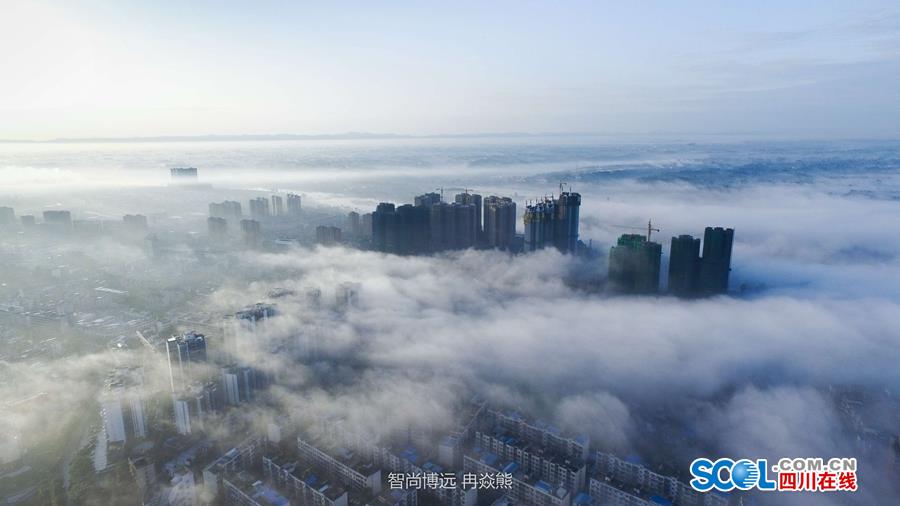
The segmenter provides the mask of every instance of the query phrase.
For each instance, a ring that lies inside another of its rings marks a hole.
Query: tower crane
[[[647,232],[646,239],[647,237],[647,242],[650,242],[652,232],[660,232],[660,229],[652,227],[652,220],[648,220],[647,227],[640,227],[617,225],[611,225],[612,227],[629,229],[642,230],[646,230]]]

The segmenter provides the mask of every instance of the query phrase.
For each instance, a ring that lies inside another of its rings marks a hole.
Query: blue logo
[[[698,458],[693,461],[689,470],[694,478],[690,481],[690,485],[697,491],[706,492],[714,489],[723,492],[728,492],[735,489],[742,490],[749,490],[755,487],[761,490],[775,490],[776,482],[768,479],[768,466],[766,458],[754,461],[743,459],[736,461],[726,458],[719,459],[715,461],[704,458]]]

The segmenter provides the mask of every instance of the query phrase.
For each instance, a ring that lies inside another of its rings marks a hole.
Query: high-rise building
[[[431,242],[431,250],[435,252],[468,248],[476,246],[476,237],[475,220],[476,210],[474,204],[461,204],[455,202],[451,204],[439,203],[432,206],[430,216]]]
[[[628,293],[634,293],[649,294],[658,292],[659,286],[661,251],[661,245],[654,242],[648,242],[645,236],[637,234],[626,234],[619,237],[617,244],[611,248],[609,258],[609,281],[613,289]]]
[[[339,244],[341,241],[341,229],[334,226],[320,225],[316,227],[316,240],[318,244],[329,245]]]
[[[166,348],[168,368],[171,389],[173,393],[183,390],[192,382],[196,380],[196,370],[199,366],[207,361],[206,341],[204,335],[192,331],[177,336],[173,336],[166,341]]]
[[[136,482],[139,491],[143,499],[150,496],[151,492],[155,490],[157,480],[154,463],[148,457],[142,456],[128,459],[129,469]],[[142,501],[144,504],[146,501]]]
[[[264,220],[270,216],[269,204],[269,200],[263,197],[257,197],[249,201],[250,214],[252,219],[259,221]]]
[[[104,426],[107,440],[111,442],[125,442],[126,438],[124,418],[120,399],[111,396],[110,398],[102,399],[100,403],[101,409],[101,416]]]
[[[556,208],[556,202],[552,199],[545,199],[532,204],[526,205],[525,212],[523,218],[525,235],[525,251],[534,251],[542,249],[548,245],[553,243],[553,238],[556,228],[555,222]]]
[[[347,221],[347,229],[351,238],[359,238],[361,234],[361,229],[360,214],[354,211],[348,212]]]
[[[432,192],[421,195],[414,197],[414,205],[429,208],[434,205],[442,202],[441,194]]]
[[[20,218],[22,226],[26,228],[31,228],[35,226],[36,222],[34,215],[22,215]]]
[[[174,415],[177,433],[184,435],[191,434],[194,429],[202,429],[206,417],[211,413],[220,409],[221,405],[219,398],[217,383],[210,381],[203,383],[195,383],[190,385],[177,394],[172,394]]]
[[[698,290],[704,294],[717,294],[727,292],[728,288],[734,231],[731,227],[727,229],[720,227],[706,227],[704,234],[702,259],[701,257]]]
[[[15,224],[15,213],[13,208],[3,206],[5,207],[0,207],[0,225],[10,225]]]
[[[100,397],[101,415],[107,435],[107,440],[111,442],[124,442],[129,438],[143,438],[147,436],[147,424],[146,419],[142,369],[123,367],[112,371],[106,381],[106,387]]]
[[[209,216],[221,218],[238,223],[242,218],[242,207],[240,203],[236,201],[224,201],[220,203],[209,203]]]
[[[396,214],[391,224],[393,228],[389,233],[394,249],[394,253],[410,255],[423,254],[427,253],[429,249],[430,226],[429,219],[430,213],[428,207],[405,204],[396,208]]]
[[[191,404],[190,399],[181,398],[173,394],[173,408],[177,434],[186,435],[191,434]]]
[[[554,240],[554,244],[561,252],[573,254],[577,252],[579,233],[579,215],[581,200],[580,194],[572,192],[562,192],[557,202],[556,211],[556,230]]]
[[[299,215],[301,212],[301,196],[297,194],[292,193],[288,193],[286,197],[287,199],[287,210],[288,214],[293,215]]]
[[[249,367],[232,364],[222,368],[221,372],[224,397],[227,404],[232,405],[236,405],[251,400],[256,386],[256,381],[254,377],[254,371]]]
[[[699,279],[700,261],[700,238],[696,239],[689,235],[681,235],[671,239],[668,279],[668,291],[679,296],[690,296],[696,292]]]
[[[509,248],[515,236],[516,222],[516,205],[514,201],[507,197],[490,196],[484,199],[484,227],[483,231],[484,241],[487,246],[492,248],[505,249]]]
[[[277,308],[275,304],[257,303],[236,312],[234,316],[237,322],[245,327],[249,330],[255,330],[260,322],[265,322],[277,313]]]
[[[576,253],[578,247],[579,229],[579,213],[581,201],[580,194],[572,192],[562,192],[558,199],[552,198],[546,198],[531,205],[527,205],[524,216],[525,236],[525,251],[535,251],[550,246],[556,247],[562,253]]]
[[[272,201],[272,211],[274,216],[279,216],[284,215],[284,202],[281,196],[276,195],[272,195],[271,199]]]
[[[388,229],[395,219],[396,215],[396,209],[394,203],[379,203],[372,215],[373,246],[377,251],[390,252],[393,250],[393,244],[388,245]]]
[[[455,202],[460,204],[469,205],[473,205],[475,208],[475,222],[474,226],[476,237],[476,242],[479,243],[482,241],[483,232],[482,211],[482,196],[478,194],[473,194],[467,192],[455,195]]]
[[[249,246],[258,246],[261,240],[261,229],[259,221],[253,220],[245,220],[240,221],[241,230],[245,244]]]
[[[196,168],[190,167],[184,168],[170,168],[170,174],[172,181],[177,183],[194,182],[198,179],[198,172]]]
[[[207,220],[208,233],[211,238],[221,239],[227,236],[227,232],[228,228],[227,221],[225,218],[210,216]]]
[[[361,216],[361,233],[364,238],[371,239],[373,235],[373,230],[372,213],[367,213]]]
[[[139,232],[145,232],[148,228],[148,224],[147,217],[143,215],[137,214],[135,215],[127,214],[123,216],[123,222],[126,228],[132,231]]]
[[[43,217],[45,223],[71,229],[72,225],[71,212],[64,210],[49,210],[43,212]]]

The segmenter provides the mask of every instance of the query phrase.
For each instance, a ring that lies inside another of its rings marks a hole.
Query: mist
[[[232,358],[278,378],[251,407],[213,416],[203,430],[209,440],[231,440],[286,417],[294,427],[338,419],[355,432],[382,438],[411,426],[448,431],[456,412],[475,395],[502,409],[515,409],[552,422],[569,433],[590,435],[592,449],[640,457],[652,467],[683,478],[693,458],[858,457],[861,483],[858,494],[752,496],[760,504],[873,504],[900,498],[886,468],[900,415],[900,254],[899,145],[879,143],[877,159],[861,155],[859,145],[753,144],[548,145],[532,141],[471,146],[461,143],[210,143],[193,146],[145,145],[134,151],[118,146],[59,146],[50,151],[0,147],[0,205],[14,207],[18,216],[54,209],[70,209],[75,219],[119,221],[124,214],[144,213],[164,252],[155,258],[141,234],[59,235],[10,227],[0,240],[0,297],[4,350],[0,357],[0,432],[21,438],[20,450],[36,460],[37,448],[51,440],[67,460],[92,447],[100,429],[97,400],[109,370],[126,365],[143,365],[143,389],[153,398],[151,424],[157,432],[172,431],[165,356],[134,337],[137,330],[151,341],[192,329],[207,334],[210,350],[223,346],[222,319],[258,301],[276,304],[278,313],[251,334],[240,335]],[[379,201],[410,202],[415,195],[445,187],[449,198],[461,188],[513,197],[521,211],[526,201],[557,192],[561,180],[582,195],[580,239],[593,248],[593,255],[580,257],[547,250],[526,254],[474,249],[423,256],[397,256],[353,247],[316,245],[308,230],[318,224],[343,225],[347,211],[371,212]],[[620,234],[640,231],[650,219],[661,231],[652,236],[663,244],[663,273],[668,261],[668,240],[680,234],[700,236],[707,225],[736,229],[729,294],[687,301],[667,295],[627,296],[606,288],[606,253]],[[208,203],[290,192],[302,193],[304,213],[287,246],[267,248],[238,247],[232,230],[228,241],[213,242],[205,231]],[[167,167],[182,164],[199,167],[201,186],[169,186]],[[340,286],[354,285],[359,298],[346,308],[335,303]],[[8,496],[28,487],[8,486]]]

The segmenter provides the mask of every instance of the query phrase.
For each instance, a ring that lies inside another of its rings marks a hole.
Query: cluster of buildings
[[[55,233],[70,233],[84,235],[98,235],[105,232],[116,233],[145,233],[148,229],[148,217],[140,214],[125,214],[121,221],[113,220],[88,220],[74,219],[70,210],[44,210],[41,215],[42,221],[38,221],[37,216],[30,214],[16,216],[15,209],[4,205],[0,210],[0,227],[10,227],[19,226],[23,229],[28,230],[40,229]]]
[[[592,449],[588,436],[573,436],[546,422],[530,419],[517,412],[492,409],[477,399],[458,411],[450,432],[423,427],[390,430],[377,437],[346,428],[344,420],[320,419],[296,428],[287,427],[285,419],[270,423],[265,435],[251,436],[203,467],[202,486],[206,498],[213,503],[240,506],[302,505],[329,506],[415,506],[422,504],[461,506],[518,504],[526,506],[666,506],[728,506],[728,496],[712,493],[700,494],[678,479],[654,471],[640,463]],[[489,484],[485,477],[500,476],[504,479]]]
[[[727,293],[734,233],[732,228],[707,227],[704,233],[701,256],[701,240],[688,235],[673,237],[671,241],[668,276],[668,290],[671,294],[684,297],[704,296]],[[638,234],[625,234],[619,237],[617,244],[611,247],[608,266],[608,279],[614,290],[627,293],[654,294],[659,292],[662,245],[651,241],[649,233],[645,236]]]
[[[230,228],[235,227],[240,230],[245,242],[249,245],[258,245],[261,241],[261,224],[286,217],[296,217],[301,214],[302,200],[300,195],[293,193],[288,193],[283,197],[279,195],[273,195],[269,198],[263,197],[258,197],[248,200],[249,218],[245,218],[242,209],[241,202],[227,200],[217,203],[210,203],[207,221],[207,227],[210,237],[221,239],[227,236]]]
[[[455,195],[453,202],[445,202],[441,193],[428,193],[415,197],[414,204],[396,205],[392,203],[380,203],[374,212],[359,219],[357,215],[349,217],[350,227],[355,227],[360,220],[364,235],[368,235],[366,227],[371,223],[371,243],[374,250],[405,255],[424,254],[452,250],[482,247],[513,250],[516,245],[516,203],[507,197],[489,196],[483,200],[481,195],[467,192]]]
[[[415,197],[414,203],[397,206],[392,203],[380,203],[371,215],[371,239],[373,249],[394,254],[413,255],[476,247],[482,245],[486,233],[482,219],[483,213],[482,198],[479,194],[461,193],[456,195],[453,202],[445,202],[440,193],[428,193]],[[496,222],[491,222],[489,234],[493,236],[500,234],[515,235],[514,222],[512,227],[505,230],[496,230]]]
[[[539,201],[527,205],[524,216],[524,243],[525,251],[535,251],[551,246],[556,247],[560,252],[573,254],[577,252],[579,236],[579,213],[581,202],[580,194],[563,190],[561,185],[559,198],[546,197]]]

